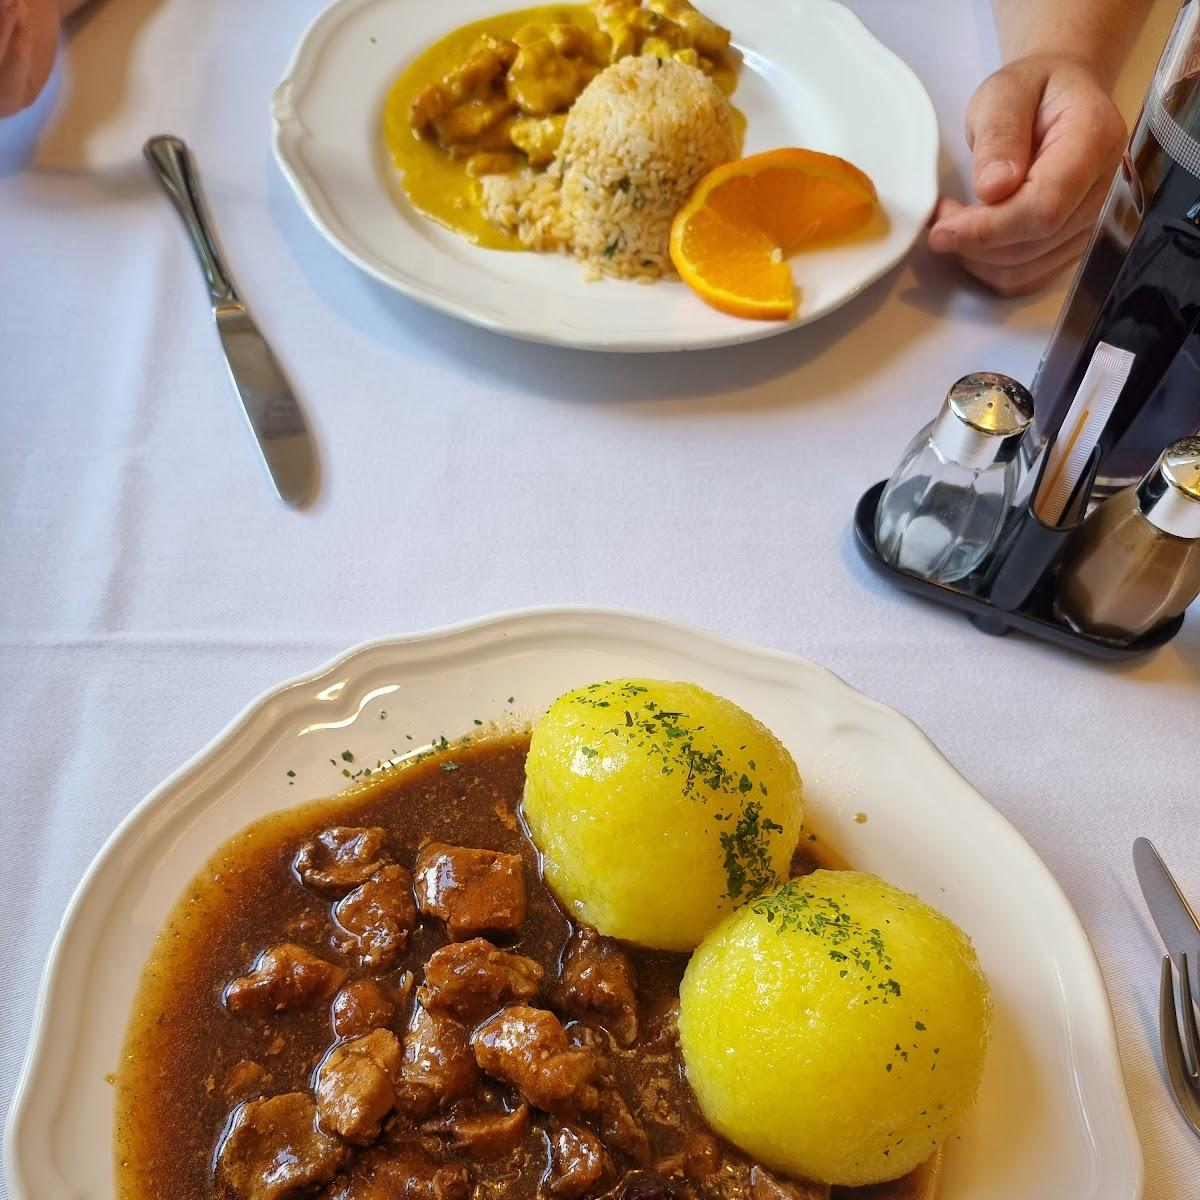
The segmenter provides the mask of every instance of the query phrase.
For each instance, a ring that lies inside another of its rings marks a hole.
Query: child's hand
[[[966,206],[948,197],[941,200],[928,239],[932,251],[956,255],[965,269],[1002,295],[1013,295],[1040,289],[1081,256],[1100,211],[1126,142],[1124,122],[1097,75],[1080,61],[1065,56],[1037,55],[1014,61],[984,81],[968,106],[965,135],[973,153],[973,184],[980,202]]]

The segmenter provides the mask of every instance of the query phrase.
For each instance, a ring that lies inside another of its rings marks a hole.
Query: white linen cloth
[[[135,803],[261,691],[360,641],[533,603],[588,602],[656,612],[815,659],[917,721],[956,766],[1026,835],[1068,891],[1094,941],[1111,991],[1131,1097],[1145,1151],[1148,1200],[1193,1200],[1200,1185],[1200,1149],[1170,1101],[1154,1049],[1159,947],[1136,891],[1129,850],[1136,834],[1152,836],[1190,894],[1200,898],[1196,788],[1200,719],[1200,618],[1153,660],[1109,668],[1017,638],[990,640],[955,615],[895,594],[869,576],[853,552],[847,524],[860,491],[885,475],[956,376],[983,368],[1031,377],[1063,293],[1007,303],[985,295],[923,251],[843,310],[813,327],[758,345],[685,357],[604,357],[517,344],[425,311],[371,281],[337,256],[306,222],[270,157],[267,98],[320,0],[103,0],[77,18],[51,88],[32,112],[0,125],[0,640],[5,968],[0,983],[0,1102],[6,1109],[25,1046],[43,958],[75,883],[107,834]],[[315,509],[298,515],[274,501],[226,381],[196,265],[176,218],[140,156],[146,136],[170,130],[194,148],[212,214],[236,279],[304,399],[320,444],[325,482]],[[961,195],[968,161],[960,130],[967,97],[998,58],[986,0],[853,0],[851,7],[922,76],[943,122],[943,187]],[[1127,112],[1134,110],[1177,5],[1161,0],[1122,87]]]

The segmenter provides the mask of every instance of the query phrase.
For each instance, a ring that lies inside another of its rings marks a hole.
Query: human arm
[[[1086,244],[1124,146],[1127,130],[1109,94],[1152,0],[992,0],[1005,65],[981,84],[966,110],[966,135],[972,151],[972,180],[978,203],[965,205],[946,197],[940,202],[928,243],[933,251],[957,255],[966,269],[1004,295],[1039,289],[1078,258]]]

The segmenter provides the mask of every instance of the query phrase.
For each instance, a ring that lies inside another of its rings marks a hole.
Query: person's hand
[[[80,7],[85,0],[0,0],[0,117],[11,115],[30,105],[38,96],[51,72],[57,51],[61,19]]]
[[[0,0],[0,117],[10,115],[31,104],[41,90],[50,72],[57,49],[60,16],[55,0]]]
[[[966,136],[973,155],[973,186],[980,203],[965,205],[946,197],[940,201],[928,238],[934,252],[956,255],[966,270],[999,293],[1008,296],[1034,291],[1047,284],[1080,257],[1102,206],[1127,138],[1124,121],[1099,79],[1084,63],[1065,56],[1037,55],[1016,60],[986,79],[972,98],[966,114]]]

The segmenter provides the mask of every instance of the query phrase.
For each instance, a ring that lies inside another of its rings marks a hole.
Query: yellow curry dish
[[[730,33],[684,0],[594,0],[588,5],[540,7],[505,13],[458,29],[424,51],[395,81],[384,108],[383,137],[406,198],[416,210],[484,248],[562,251],[582,260],[587,275],[653,279],[670,272],[669,225],[698,181],[713,168],[740,156],[741,128],[728,99],[737,84]]]

